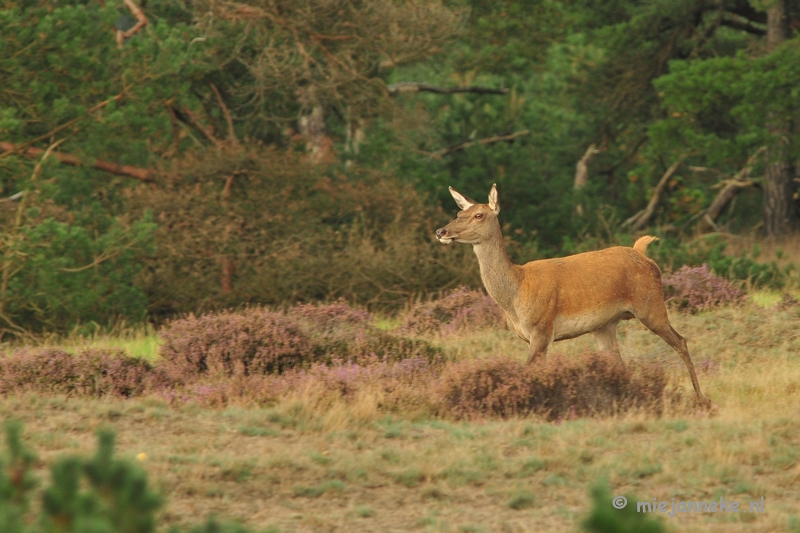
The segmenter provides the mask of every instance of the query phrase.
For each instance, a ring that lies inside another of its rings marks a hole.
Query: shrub
[[[160,352],[166,371],[176,377],[188,372],[203,374],[234,376],[271,373],[315,359],[314,345],[309,337],[302,331],[298,322],[282,313],[259,308],[253,308],[236,312],[225,311],[198,317],[193,315],[167,324],[158,334],[163,343]]]
[[[552,355],[544,363],[532,366],[508,357],[462,361],[446,368],[441,379],[438,404],[440,413],[462,419],[496,416],[506,417],[536,414],[555,420],[567,417],[609,414],[637,407],[660,410],[668,380],[662,367],[655,365],[623,365],[612,355],[589,353],[574,358]]]
[[[402,333],[415,334],[433,333],[450,334],[455,333],[469,329],[474,330],[495,327],[502,327],[506,324],[505,314],[492,298],[481,290],[473,290],[463,286],[452,291],[444,297],[432,301],[414,305],[405,315],[398,331]]]
[[[693,313],[725,305],[739,305],[745,301],[746,293],[731,282],[712,273],[706,264],[699,267],[684,266],[672,274],[663,277],[663,283],[668,303],[673,305],[682,310],[686,310]]]
[[[421,357],[431,361],[440,358],[441,351],[424,341],[405,338],[382,331],[370,325],[370,316],[364,311],[351,308],[341,301],[333,304],[316,306],[302,305],[289,309],[286,313],[257,308],[234,312],[227,311],[197,317],[193,315],[170,323],[159,332],[163,344],[160,351],[167,374],[176,379],[185,374],[202,374],[233,377],[279,373],[291,368],[302,367],[307,368],[315,364],[354,363],[367,363],[377,361],[397,361],[408,358]]]
[[[251,145],[239,150],[197,154],[175,161],[174,174],[181,176],[158,187],[135,187],[124,209],[134,217],[151,211],[158,225],[154,235],[159,254],[144,260],[146,269],[136,282],[147,293],[149,318],[159,321],[189,312],[201,313],[249,304],[271,306],[343,297],[375,309],[396,310],[417,295],[430,295],[453,279],[463,283],[478,283],[474,261],[462,261],[472,250],[442,246],[432,238],[434,231],[449,216],[427,203],[411,184],[402,184],[392,176],[357,166],[342,175],[335,166],[310,164],[301,153]],[[221,177],[231,177],[230,186],[221,196]],[[264,198],[273,198],[266,208]]]
[[[0,358],[0,393],[7,394],[21,390],[34,390],[44,392],[98,396],[110,395],[128,397],[142,394],[151,386],[156,378],[152,371],[152,366],[145,360],[127,356],[122,351],[89,349],[73,354],[60,349],[33,349],[27,348],[18,350],[4,358]]]

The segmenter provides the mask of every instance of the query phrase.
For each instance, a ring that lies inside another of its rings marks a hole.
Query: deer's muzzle
[[[445,228],[441,228],[436,230],[437,239],[441,242],[445,244],[449,244],[453,241],[453,237],[448,234],[448,230]]]

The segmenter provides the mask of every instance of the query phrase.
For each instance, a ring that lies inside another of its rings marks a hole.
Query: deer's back
[[[549,259],[530,262],[520,267],[523,277],[522,285],[523,299],[550,308],[559,314],[583,313],[588,309],[607,307],[613,304],[618,308],[635,306],[643,300],[663,299],[660,270],[654,262],[632,248],[619,246],[602,250],[578,254],[562,258]]]

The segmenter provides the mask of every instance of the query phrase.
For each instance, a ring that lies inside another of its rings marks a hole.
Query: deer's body
[[[489,204],[478,204],[451,188],[451,193],[461,209],[457,219],[437,231],[437,238],[446,245],[454,241],[472,244],[479,262],[481,277],[487,292],[504,309],[510,329],[529,344],[528,364],[545,357],[551,343],[593,332],[600,350],[610,350],[619,357],[616,329],[618,321],[637,318],[680,354],[690,375],[698,400],[705,405],[711,403],[701,392],[685,340],[670,325],[664,301],[660,268],[644,254],[649,243],[657,239],[648,236],[640,238],[632,248],[620,246],[561,258],[535,261],[516,266],[509,260],[504,246],[497,216],[499,212],[496,187],[492,187]]]

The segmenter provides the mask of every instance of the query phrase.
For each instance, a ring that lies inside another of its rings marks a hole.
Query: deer
[[[551,343],[593,333],[599,350],[611,353],[622,363],[616,332],[619,321],[636,318],[680,355],[689,373],[698,404],[710,408],[711,402],[702,392],[685,339],[671,326],[663,293],[661,271],[657,264],[645,255],[648,245],[658,238],[648,235],[639,238],[632,247],[619,246],[557,258],[532,261],[522,265],[513,264],[507,254],[498,217],[500,210],[497,188],[495,183],[490,190],[488,204],[479,204],[450,187],[449,191],[460,209],[456,219],[436,231],[436,238],[443,244],[457,243],[471,244],[478,260],[481,278],[487,292],[505,313],[509,329],[528,344],[528,366],[545,359]]]

